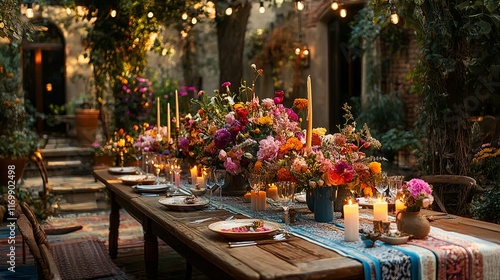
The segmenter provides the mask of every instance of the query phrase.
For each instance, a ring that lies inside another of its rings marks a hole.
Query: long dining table
[[[402,246],[387,245],[380,241],[376,242],[375,249],[365,248],[362,241],[344,243],[342,218],[330,223],[316,223],[308,218],[309,213],[306,207],[297,210],[298,222],[292,226],[292,237],[285,242],[273,242],[245,247],[229,248],[227,238],[207,228],[212,223],[224,220],[231,216],[235,218],[248,218],[252,213],[247,210],[236,207],[242,203],[238,198],[227,198],[227,208],[214,210],[180,211],[172,210],[159,203],[159,196],[144,196],[136,192],[128,185],[123,184],[117,175],[109,173],[107,169],[94,169],[93,176],[106,185],[111,203],[109,234],[109,253],[112,258],[117,258],[120,212],[121,207],[142,224],[144,233],[144,262],[148,279],[156,279],[158,275],[158,237],[184,257],[188,263],[195,266],[209,277],[217,279],[367,279],[386,279],[388,273],[396,274],[394,279],[439,279],[448,275],[449,266],[457,266],[465,273],[479,277],[474,279],[500,279],[500,225],[431,211],[423,210],[423,214],[435,217],[431,224],[432,228],[431,235],[427,240],[413,240]],[[269,207],[268,211],[260,211],[261,217],[279,217],[280,209]],[[361,209],[360,213],[365,226],[370,226],[371,209]],[[450,262],[452,258],[461,260],[460,264]],[[463,258],[472,263],[464,266]],[[454,251],[463,252],[457,255]],[[202,222],[192,223],[204,219]]]

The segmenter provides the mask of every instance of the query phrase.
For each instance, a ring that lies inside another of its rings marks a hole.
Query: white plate
[[[136,186],[132,186],[132,189],[137,192],[140,193],[163,193],[167,191],[168,187],[165,185],[134,185]]]
[[[225,231],[237,227],[253,225],[251,224],[258,219],[237,219],[235,220],[225,221],[221,221],[213,223],[208,226],[210,230],[220,234],[225,237],[230,239],[241,240],[255,240],[267,238],[273,233],[279,229],[280,225],[277,223],[268,221],[264,221],[264,227],[268,228],[268,231],[250,232],[231,232]]]
[[[135,167],[110,167],[108,170],[108,172],[116,174],[135,174],[137,170],[137,168]]]
[[[202,199],[197,199],[196,203],[190,204],[186,204],[184,200],[187,196],[174,196],[172,197],[160,198],[159,203],[165,206],[170,209],[174,210],[183,211],[189,211],[198,210],[204,208],[208,203],[208,202]]]
[[[123,184],[130,185],[135,185],[139,184],[146,185],[154,184],[156,180],[154,176],[152,175],[147,176],[145,175],[124,175],[126,176],[121,176],[120,179],[121,179]]]
[[[387,244],[395,245],[399,245],[407,243],[409,236],[392,237],[386,236],[382,236],[381,235],[380,240]]]

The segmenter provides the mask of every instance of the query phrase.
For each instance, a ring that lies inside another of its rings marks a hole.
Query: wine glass
[[[254,193],[255,197],[259,197],[259,192],[265,187],[265,183],[264,176],[263,176],[259,174],[252,173],[248,174],[247,179],[251,187],[254,191]],[[259,210],[259,206],[257,205],[257,201],[253,201],[252,204],[252,210]]]
[[[219,200],[220,202],[219,209],[222,209],[223,204],[222,197],[222,187],[225,183],[226,174],[226,170],[222,169],[218,169],[214,171],[215,179],[215,183],[218,189],[219,193]]]
[[[160,176],[161,172],[163,169],[165,164],[165,160],[164,156],[160,154],[156,154],[153,158],[153,165],[156,176],[155,184],[160,184]]]
[[[385,172],[381,172],[378,177],[376,182],[375,187],[379,193],[379,197],[383,199],[385,195],[384,194],[388,188],[389,186],[388,187],[387,173]]]
[[[217,186],[216,181],[216,179],[214,171],[212,168],[209,168],[206,172],[206,188],[208,188],[209,192],[209,205],[208,210],[214,210],[217,208],[213,206],[212,201],[212,197],[213,191],[215,186]]]
[[[296,183],[295,182],[287,181],[278,181],[276,183],[278,194],[278,202],[283,209],[284,211],[285,227],[284,232],[285,236],[289,237],[289,207],[292,206],[296,187]]]
[[[398,191],[399,192],[404,180],[404,176],[391,176],[387,178],[389,190],[389,194],[392,201],[395,202],[397,195]]]
[[[137,174],[142,175],[142,169],[139,165],[141,164],[143,155],[142,147],[140,146],[133,146],[134,150],[134,156],[136,160],[137,169],[136,172]]]

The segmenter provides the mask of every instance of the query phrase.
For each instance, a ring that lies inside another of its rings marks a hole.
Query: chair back
[[[48,247],[50,247],[47,236],[45,232],[36,218],[36,216],[32,209],[30,207],[26,202],[21,202],[20,205],[23,213],[31,224],[33,229],[34,236],[37,243],[38,244],[44,244]]]
[[[17,220],[17,227],[23,238],[23,241],[27,244],[30,251],[34,258],[35,263],[37,270],[37,272],[39,279],[50,279],[50,274],[49,269],[44,260],[39,245],[36,240],[32,224],[27,217],[22,213]]]
[[[434,202],[432,206],[433,209],[447,213],[463,216],[469,216],[469,205],[472,200],[472,197],[475,192],[481,189],[477,184],[475,179],[467,176],[455,175],[430,175],[426,176],[422,176],[421,179],[432,185],[433,189]]]

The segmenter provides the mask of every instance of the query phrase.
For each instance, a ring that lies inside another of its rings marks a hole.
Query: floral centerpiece
[[[292,151],[300,151],[304,145],[305,135],[300,126],[299,118],[294,109],[300,112],[300,108],[286,108],[282,103],[284,99],[284,91],[276,91],[274,99],[266,98],[261,101],[255,94],[254,89],[242,85],[238,93],[231,92],[229,88],[230,83],[226,82],[221,86],[227,90],[222,92],[216,91],[211,98],[202,91],[198,94],[202,99],[192,101],[201,107],[194,116],[189,115],[182,119],[183,127],[178,143],[179,150],[193,163],[224,168],[231,174],[237,174],[260,173],[264,175],[274,174],[277,168],[276,162]],[[255,75],[254,80],[263,73],[252,64]]]
[[[418,212],[422,208],[428,208],[432,204],[434,199],[432,195],[432,187],[428,183],[421,179],[415,178],[407,182],[402,188],[402,196],[399,198],[402,199],[405,204],[407,212]]]
[[[133,160],[134,159],[132,145],[134,143],[134,139],[131,135],[126,133],[124,129],[119,129],[113,133],[113,137],[106,141],[97,141],[91,144],[92,149],[96,164],[99,162],[98,158],[101,157],[110,158],[112,165],[122,165]],[[111,163],[105,160],[103,161],[107,164]]]
[[[168,126],[162,126],[158,127],[144,123],[141,127],[137,125],[134,125],[133,129],[138,132],[138,135],[134,142],[133,147],[140,148],[143,152],[150,153],[154,153],[168,155],[171,153],[172,148],[172,144],[171,139],[168,139]]]

